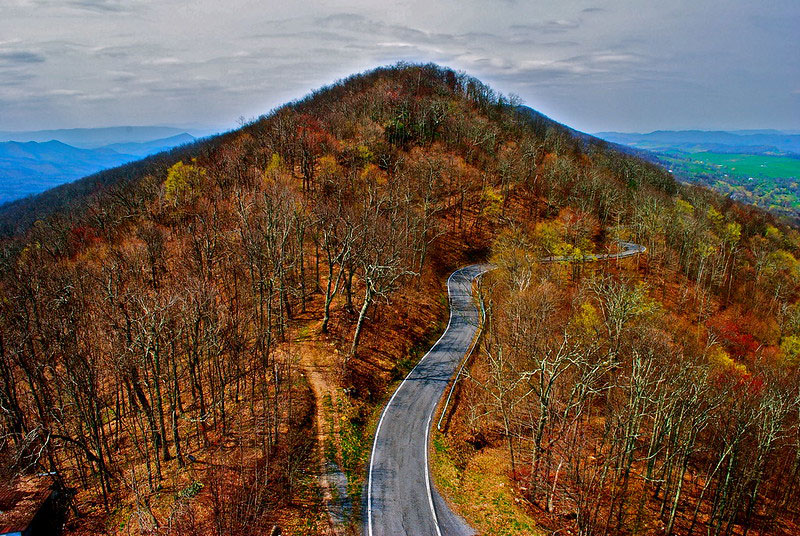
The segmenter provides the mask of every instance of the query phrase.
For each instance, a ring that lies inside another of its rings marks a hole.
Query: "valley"
[[[631,134],[611,132],[599,133],[604,139],[652,152],[652,159],[668,168],[679,180],[712,188],[737,201],[755,205],[795,221],[800,217],[800,137],[797,133],[766,130],[762,131],[715,132],[693,131],[678,132],[658,131],[648,134]]]

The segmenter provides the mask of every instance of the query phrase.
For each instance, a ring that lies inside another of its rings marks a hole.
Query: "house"
[[[64,499],[70,494],[54,489],[51,478],[44,476],[26,476],[17,478],[11,481],[0,483],[0,536],[47,536],[60,534],[65,518],[66,511]]]

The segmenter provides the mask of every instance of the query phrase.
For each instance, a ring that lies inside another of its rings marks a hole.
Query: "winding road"
[[[431,483],[428,455],[429,432],[436,407],[458,365],[470,347],[479,326],[479,313],[472,300],[472,281],[493,267],[487,264],[477,264],[464,267],[452,273],[447,282],[450,308],[449,324],[441,337],[402,382],[392,396],[384,409],[377,426],[369,466],[363,531],[366,536],[399,536],[403,535],[466,536],[475,534],[466,522],[453,512]],[[607,260],[628,257],[644,252],[644,247],[628,242],[620,242],[622,252],[609,254],[589,255],[579,259],[552,257],[541,259],[542,262]]]

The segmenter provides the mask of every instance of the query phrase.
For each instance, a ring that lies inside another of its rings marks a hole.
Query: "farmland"
[[[709,152],[685,153],[678,151],[669,151],[658,155],[678,179],[711,187],[737,200],[757,205],[776,213],[796,218],[800,209],[800,189],[797,184],[800,177],[800,158],[788,155],[725,153]]]

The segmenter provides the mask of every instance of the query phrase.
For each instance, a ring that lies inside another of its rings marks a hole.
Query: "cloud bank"
[[[643,3],[636,0],[583,1],[573,0],[516,1],[444,0],[440,2],[400,1],[395,3],[351,1],[281,3],[252,0],[194,0],[6,0],[0,11],[0,130],[131,124],[234,125],[238,116],[253,117],[319,86],[361,70],[398,61],[438,62],[479,77],[505,93],[516,93],[530,106],[583,130],[650,130],[661,128],[797,128],[800,123],[800,43],[795,31],[800,25],[800,5],[794,0],[776,0],[767,4],[733,0],[723,3],[679,0],[663,3]]]

